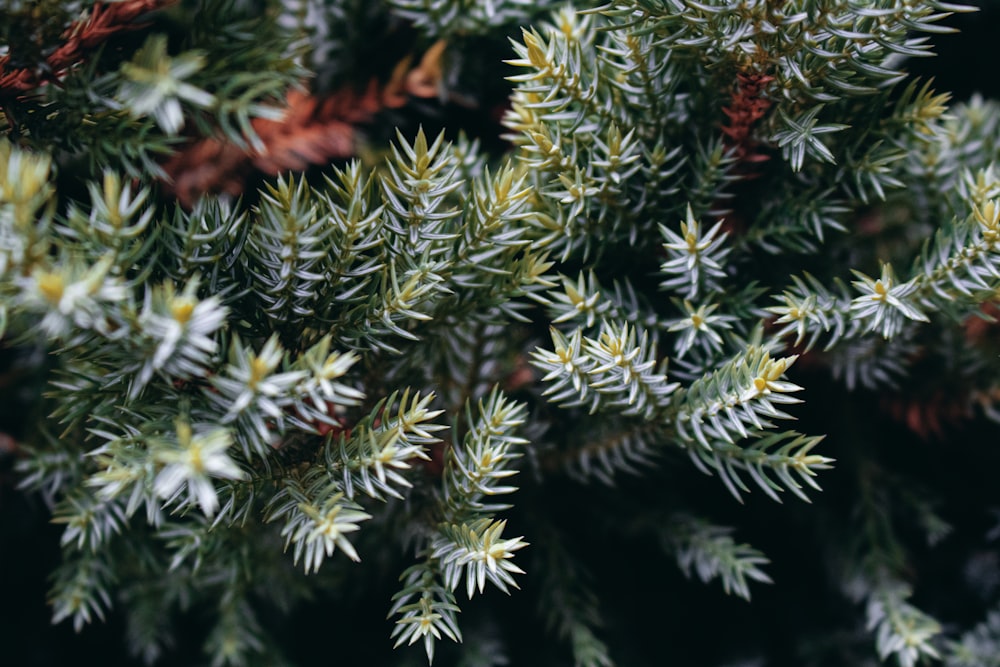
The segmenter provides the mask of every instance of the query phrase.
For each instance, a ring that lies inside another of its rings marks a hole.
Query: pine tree
[[[1000,282],[1000,105],[977,97],[960,104],[906,70],[966,7],[931,0],[615,1],[603,3],[441,0],[10,1],[3,12],[0,86],[0,337],[29,381],[17,447],[18,488],[42,501],[61,531],[61,559],[49,592],[52,618],[77,630],[112,615],[123,620],[128,650],[147,664],[173,660],[194,640],[211,665],[296,664],[289,617],[322,628],[323,659],[352,665],[371,656],[364,640],[372,627],[399,664],[571,664],[589,667],[652,664],[1000,664],[996,533],[955,474],[970,474],[987,487],[992,453],[957,437],[930,457],[898,446],[893,414],[929,438],[958,416],[994,436],[1000,355],[994,326]],[[773,595],[797,627],[771,629],[781,648],[735,626],[692,630],[697,657],[685,658],[683,616],[691,599],[723,620],[734,614],[716,589],[743,599]],[[975,594],[975,613],[948,599],[962,567]],[[816,589],[780,593],[798,568]],[[495,103],[509,95],[500,130],[488,122]],[[193,618],[209,620],[203,633],[186,630]],[[682,577],[709,584],[690,593]]]

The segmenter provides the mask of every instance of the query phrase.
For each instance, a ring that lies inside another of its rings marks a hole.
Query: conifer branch
[[[704,584],[719,577],[726,594],[734,593],[748,601],[750,597],[748,579],[764,583],[772,583],[771,578],[759,567],[770,562],[761,552],[746,544],[738,544],[731,538],[732,528],[715,525],[689,517],[679,516],[674,518],[670,530],[664,532],[664,542],[675,554],[679,566],[688,578],[695,572]]]

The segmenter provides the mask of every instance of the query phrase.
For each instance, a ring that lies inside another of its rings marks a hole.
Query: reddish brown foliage
[[[976,405],[986,412],[995,412],[1000,401],[1000,386],[989,390],[937,391],[928,397],[916,397],[899,394],[883,396],[882,405],[886,412],[909,428],[912,432],[925,439],[944,437],[944,429],[949,425],[954,426],[973,417]],[[964,321],[964,338],[969,346],[989,345],[991,341],[997,340],[1000,309],[996,304],[988,302],[981,305],[980,309],[985,317],[971,316]]]
[[[746,73],[742,72],[737,75],[737,82],[732,92],[731,104],[723,109],[728,121],[722,128],[727,148],[732,149],[734,155],[741,164],[751,165],[763,162],[769,159],[768,155],[757,151],[757,144],[752,137],[752,129],[755,123],[764,117],[773,103],[763,95],[768,84],[773,81],[773,77],[760,73]],[[751,178],[755,175],[750,169],[745,169],[744,177]]]
[[[145,24],[132,22],[142,15],[170,4],[176,0],[125,0],[111,3],[97,3],[85,17],[71,24],[62,34],[64,41],[46,59],[45,71],[21,67],[11,67],[11,55],[0,56],[0,99],[16,98],[47,82],[58,81],[72,68],[85,60],[87,54],[116,33],[142,28]]]
[[[441,60],[446,44],[442,41],[432,46],[424,55],[416,68],[410,68],[411,58],[406,58],[397,65],[386,84],[372,79],[363,90],[348,86],[321,97],[313,96],[301,90],[292,90],[287,97],[284,117],[278,121],[256,119],[251,123],[265,150],[254,152],[217,138],[205,138],[191,143],[173,156],[163,167],[171,180],[168,186],[184,206],[190,207],[198,197],[210,193],[241,194],[248,175],[255,170],[271,176],[288,170],[302,170],[311,165],[352,157],[355,153],[355,127],[372,121],[378,112],[403,106],[413,97],[434,97],[440,95],[442,78]]]
[[[920,398],[897,395],[884,396],[881,401],[882,408],[894,419],[902,423],[914,433],[923,439],[943,438],[945,434],[944,430],[947,425],[955,426],[973,416],[972,406],[968,395],[954,395],[939,391],[927,398]]]
[[[998,326],[998,320],[1000,320],[1000,308],[995,303],[987,302],[980,305],[980,310],[985,317],[971,316],[966,319],[964,325],[966,339],[970,344],[974,345],[983,341],[989,336],[996,339]]]

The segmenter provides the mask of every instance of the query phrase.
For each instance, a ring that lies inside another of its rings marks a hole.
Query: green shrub
[[[996,578],[969,568],[999,555],[954,474],[994,461],[977,443],[952,442],[934,455],[907,450],[884,418],[886,404],[926,433],[950,412],[997,418],[999,348],[992,323],[1000,280],[1000,107],[979,97],[959,104],[904,69],[960,6],[931,2],[621,0],[582,10],[557,2],[427,0],[180,3],[133,0],[119,3],[12,3],[6,12],[8,49],[0,56],[0,320],[9,349],[44,386],[20,421],[20,487],[43,498],[61,531],[62,561],[51,580],[52,617],[76,628],[120,612],[130,651],[147,662],[174,659],[177,645],[199,640],[212,665],[279,664],[298,655],[280,619],[305,618],[322,627],[322,660],[354,664],[373,655],[356,628],[384,630],[384,646],[421,644],[428,657],[468,665],[536,664],[772,664],[1000,665]],[[213,194],[185,208],[169,196],[164,159],[205,136],[253,153],[267,149],[258,131],[281,116],[286,92],[313,72],[313,95],[390,79],[389,69],[359,56],[401,39],[419,50],[444,39],[440,93],[452,101],[424,120],[449,127],[449,135],[412,127],[418,104],[371,117],[361,158],[304,174],[282,173],[242,200]],[[668,573],[679,571],[744,599],[785,577],[817,582],[765,606],[801,616],[774,647],[740,628],[700,628],[686,644],[684,619],[733,615],[711,587],[692,591]],[[456,106],[483,105],[505,74],[513,87],[503,124],[509,151],[496,156],[458,131]],[[950,606],[941,587],[964,564],[982,612]],[[376,145],[379,129],[398,120],[403,126],[387,150]],[[784,560],[742,542],[757,528]],[[629,582],[645,587],[642,613],[622,594]],[[512,34],[508,64],[483,60]],[[191,633],[184,618],[209,617],[208,630]],[[546,629],[531,628],[521,605],[538,613]],[[829,477],[834,498],[825,504],[819,488]],[[796,407],[814,395],[823,410]],[[398,577],[395,593],[372,598]]]

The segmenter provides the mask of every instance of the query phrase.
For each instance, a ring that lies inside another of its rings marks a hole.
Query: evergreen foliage
[[[473,665],[506,665],[519,640],[491,589],[533,601],[560,656],[551,663],[599,667],[629,664],[628,639],[604,590],[621,573],[600,570],[594,542],[633,544],[637,533],[658,542],[654,571],[671,569],[746,600],[783,578],[779,560],[744,540],[737,503],[805,501],[785,514],[825,530],[814,573],[845,608],[838,630],[796,653],[797,664],[1000,665],[997,586],[985,591],[981,618],[949,618],[954,610],[921,597],[920,555],[953,531],[936,507],[947,500],[882,451],[877,437],[846,443],[804,424],[791,429],[814,382],[846,406],[871,406],[874,391],[920,400],[942,387],[962,409],[996,421],[1000,352],[993,324],[1000,281],[1000,105],[977,97],[958,104],[905,69],[964,7],[933,0],[621,1],[575,6],[560,1],[266,0],[67,2],[7,3],[0,75],[0,338],[45,386],[32,400],[16,462],[20,489],[41,498],[61,530],[62,561],[51,578],[51,617],[76,629],[121,613],[131,654],[152,665],[185,639],[177,620],[210,609],[201,654],[213,665],[286,664],[291,654],[269,619],[293,613],[315,595],[360,606],[357,576],[399,580],[383,604],[386,645],[421,645],[426,659]],[[405,32],[417,44],[447,43],[443,85],[466,86],[478,65],[466,52],[473,39],[509,40],[510,103],[502,122],[510,150],[497,156],[463,133],[401,128],[390,145],[314,174],[280,174],[243,199],[209,195],[187,209],[165,194],[162,160],[193,138],[217,136],[248,151],[264,151],[254,122],[280,119],[288,90],[367,84],[365,49]],[[849,479],[836,507],[809,507],[836,472]],[[353,639],[336,625],[326,629],[336,647]],[[665,594],[653,600],[657,614],[672,604]]]

